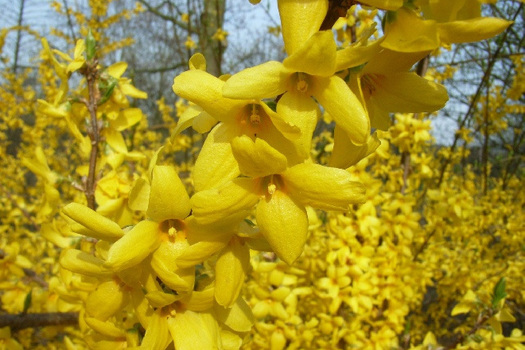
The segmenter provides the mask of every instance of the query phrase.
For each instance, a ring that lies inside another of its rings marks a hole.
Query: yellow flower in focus
[[[320,115],[320,111],[316,101],[327,111],[339,127],[346,132],[354,144],[359,145],[365,144],[370,133],[370,122],[366,112],[359,100],[346,84],[344,80],[335,75],[337,63],[336,45],[331,30],[313,34],[301,47],[283,61],[283,63],[272,61],[242,71],[229,78],[224,85],[223,94],[226,98],[243,99],[258,99],[271,98],[282,94],[277,104],[277,112],[285,121],[298,126],[301,130],[301,141],[306,149],[310,149],[312,135]]]
[[[209,224],[216,222],[230,222],[242,219],[250,213],[252,207],[257,205],[256,213],[257,225],[277,256],[289,264],[293,263],[299,256],[306,241],[308,222],[305,206],[309,205],[323,210],[348,210],[350,205],[362,201],[365,190],[361,184],[350,180],[350,174],[343,170],[309,163],[298,164],[288,168],[286,157],[271,147],[268,143],[258,138],[253,141],[246,135],[233,139],[234,150],[241,174],[249,177],[240,177],[230,181],[218,188],[198,192],[192,197],[193,213],[198,223]]]

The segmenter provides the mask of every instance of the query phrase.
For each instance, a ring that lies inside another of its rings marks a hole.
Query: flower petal
[[[77,223],[77,226],[73,225],[72,229],[73,231],[81,234],[85,234],[91,237],[114,242],[125,234],[120,227],[116,223],[109,219],[102,216],[86,206],[76,203],[71,203],[62,208],[62,213]]]
[[[412,10],[406,8],[402,8],[397,11],[395,20],[387,24],[385,30],[385,40],[380,45],[393,51],[406,52],[430,51],[439,47],[439,41],[437,27],[437,22],[433,20],[424,20]]]
[[[441,85],[428,80],[410,72],[402,72],[400,73],[378,76],[374,79],[375,89],[372,94],[376,103],[380,104],[381,108],[390,112],[410,113],[417,112],[432,112],[441,109],[445,105],[448,100],[448,95],[446,89]]]
[[[166,349],[172,341],[168,329],[168,323],[166,319],[166,316],[161,314],[162,310],[159,309],[151,315],[150,321],[143,339],[142,338],[141,349]]]
[[[83,251],[72,249],[66,249],[61,255],[59,262],[62,267],[63,268],[70,271],[87,276],[91,276],[99,278],[102,277],[107,277],[112,275],[113,271],[103,266],[104,262],[103,260]]]
[[[175,349],[180,350],[209,349],[221,349],[220,342],[219,327],[214,317],[208,313],[199,313],[187,310],[182,312],[178,312],[175,317],[168,318],[168,327],[175,344]]]
[[[279,0],[278,5],[281,20],[281,24],[286,51],[288,55],[292,55],[296,51],[307,41],[310,36],[319,31],[321,25],[328,10],[328,0]]]
[[[146,180],[142,178],[138,178],[132,188],[129,194],[128,205],[131,210],[146,211],[148,207],[150,195],[150,184]]]
[[[213,129],[207,137],[196,161],[193,173],[194,188],[197,192],[220,186],[229,181],[237,177],[240,173],[238,164],[232,152],[231,141],[239,132],[229,124],[220,123]]]
[[[179,178],[175,169],[171,166],[160,166],[158,165],[153,168],[151,183],[150,195],[147,214],[153,221],[160,222],[169,219],[182,219],[189,215],[191,208],[189,197],[183,184]]]
[[[160,242],[159,228],[157,223],[150,221],[141,221],[128,232],[120,239],[112,245],[108,252],[108,258],[104,266],[108,267],[115,271],[120,271],[137,265],[159,246]]]
[[[114,279],[100,283],[95,291],[89,294],[85,303],[86,313],[90,316],[98,319],[104,321],[121,310],[128,304],[130,297],[128,293],[122,288],[124,287],[118,284]]]
[[[490,38],[502,32],[512,24],[513,22],[499,18],[487,17],[480,17],[467,20],[442,23],[438,23],[438,31],[441,41],[448,44],[455,43],[460,43],[480,41]]]
[[[370,122],[366,112],[359,100],[342,79],[336,76],[328,78],[317,78],[313,87],[313,95],[326,110],[334,120],[338,126],[342,128],[356,145],[362,145],[366,142],[370,133]]]
[[[243,135],[232,140],[232,152],[239,165],[240,172],[244,175],[255,178],[262,177],[273,174],[278,174],[284,171],[287,166],[287,161],[286,157],[272,147],[265,141],[257,137],[254,142],[250,137]]]
[[[250,257],[249,248],[238,237],[233,237],[227,246],[220,253],[215,266],[215,297],[218,304],[228,308],[232,307],[238,298],[242,288],[247,272],[248,266],[250,266]]]
[[[305,208],[299,205],[291,198],[280,190],[276,190],[270,197],[260,201],[257,207],[256,215],[257,221],[262,233],[267,240],[278,257],[290,265],[301,255],[307,237],[308,223],[307,216]]]
[[[225,308],[221,306],[217,305],[214,309],[217,315],[218,320],[233,330],[237,332],[246,332],[250,331],[254,323],[254,317],[250,307],[243,299],[241,296],[236,301],[231,308]]]
[[[336,71],[338,72],[342,70],[362,65],[368,62],[376,55],[377,55],[382,48],[380,45],[382,39],[377,40],[370,44],[365,46],[361,45],[355,45],[349,46],[336,52]]]
[[[271,98],[283,93],[286,89],[287,78],[292,72],[287,70],[282,63],[274,61],[270,61],[260,65],[243,70],[230,77],[226,82],[222,90],[223,97],[238,99],[258,99]]]
[[[294,140],[294,145],[296,149],[296,153],[303,159],[309,158],[313,133],[320,115],[320,109],[311,97],[300,93],[296,93],[288,92],[283,95],[277,104],[277,112],[283,119],[285,121],[299,127],[301,134],[297,140]]]
[[[311,75],[327,77],[332,75],[335,73],[336,63],[336,46],[332,31],[322,31],[314,34],[295,52],[284,60],[283,63],[284,67],[294,72],[303,72]]]
[[[329,166],[344,169],[356,164],[362,159],[374,152],[381,143],[378,138],[376,133],[369,137],[368,142],[361,146],[357,146],[353,144],[346,133],[337,126],[336,125],[334,133],[334,146],[331,157],[330,156]]]
[[[238,222],[248,215],[253,207],[259,199],[254,181],[248,178],[237,178],[218,188],[198,192],[190,199],[193,206],[193,214],[196,221],[200,224],[209,224],[219,222]]]
[[[315,208],[326,210],[348,210],[350,205],[364,201],[365,189],[361,183],[351,181],[351,175],[346,171],[341,169],[328,167],[317,164],[305,163],[294,166],[289,169],[282,175],[289,194],[296,200],[304,205],[309,205]]]
[[[196,69],[181,73],[174,79],[173,90],[177,95],[196,104],[201,107],[212,116],[220,121],[231,120],[235,115],[237,110],[243,107],[247,103],[244,101],[237,101],[222,97],[222,90],[225,82],[208,73],[201,70]]]

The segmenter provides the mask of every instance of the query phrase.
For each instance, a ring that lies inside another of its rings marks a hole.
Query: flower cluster
[[[130,132],[131,128],[144,131],[146,121],[140,109],[131,107],[129,98],[147,98],[123,76],[128,65],[119,62],[104,69],[97,61],[93,35],[77,41],[73,56],[51,49],[45,38],[43,56],[55,71],[41,69],[47,79],[46,99],[34,101],[39,124],[49,123],[73,136],[72,164],[69,179],[52,170],[61,166],[42,146],[23,156],[22,164],[38,177],[44,194],[36,211],[8,198],[11,226],[22,227],[31,210],[39,213],[33,229],[62,250],[60,254],[50,245],[34,249],[25,239],[15,245],[1,240],[1,281],[20,281],[37,265],[51,276],[45,292],[35,293],[21,286],[2,291],[2,305],[11,305],[9,312],[26,312],[32,302],[35,310],[79,311],[79,330],[71,331],[64,341],[68,348],[223,349],[301,349],[305,348],[426,349],[446,340],[449,330],[478,336],[460,340],[464,349],[488,345],[518,349],[523,337],[518,330],[505,335],[500,322],[515,322],[509,301],[522,306],[523,262],[519,231],[523,202],[502,189],[520,189],[519,180],[513,178],[504,186],[498,183],[482,197],[476,189],[474,172],[461,176],[440,166],[440,157],[430,157],[433,146],[429,122],[423,114],[441,109],[449,98],[445,89],[423,70],[412,71],[412,67],[443,46],[489,38],[504,30],[511,22],[480,16],[478,1],[466,1],[448,7],[449,1],[368,0],[346,9],[345,17],[332,20],[334,2],[326,0],[278,0],[286,58],[282,62],[272,61],[218,78],[207,72],[205,56],[196,53],[189,61],[189,69],[174,78],[173,91],[182,99],[176,104],[178,123],[173,125],[169,117],[173,109],[162,99],[157,102],[163,121],[172,127],[170,140],[154,153],[146,146],[160,144],[156,134]],[[201,137],[182,134],[189,127],[206,136],[195,161],[173,164],[170,160],[178,151],[193,152]],[[77,92],[70,89],[69,79],[75,71],[85,78]],[[21,345],[2,327],[0,341],[14,348]],[[108,6],[94,1],[93,12],[104,17]],[[377,30],[373,17],[385,10],[382,31]],[[50,258],[39,265],[25,257],[24,253]],[[212,39],[225,42],[227,33],[219,28]],[[333,132],[314,132],[325,121]],[[456,152],[450,151],[452,166],[461,160]],[[460,324],[457,315],[470,312],[466,323]],[[44,128],[35,128],[38,140],[45,138]],[[503,203],[500,209],[491,211],[491,203]],[[494,126],[493,133],[507,126],[502,122]],[[25,91],[29,100],[36,100],[32,91]],[[115,45],[100,41],[108,51]],[[507,287],[499,277],[508,276]],[[475,277],[469,269],[481,270]]]

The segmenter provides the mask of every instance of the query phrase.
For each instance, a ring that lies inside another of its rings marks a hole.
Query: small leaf
[[[118,82],[118,80],[110,76],[109,83],[105,89],[104,95],[103,95],[98,104],[99,105],[101,105],[105,103],[111,96],[114,89]]]
[[[32,301],[32,291],[28,291],[30,292],[26,295],[24,302],[24,305],[22,313],[25,314],[29,309],[31,305]]]
[[[492,304],[493,307],[496,308],[500,301],[504,299],[507,295],[506,290],[505,292],[506,286],[506,281],[504,277],[503,278],[502,276],[495,286],[493,291]]]
[[[86,47],[87,59],[88,61],[94,58],[96,53],[96,41],[93,35],[91,30],[90,29],[86,38]]]

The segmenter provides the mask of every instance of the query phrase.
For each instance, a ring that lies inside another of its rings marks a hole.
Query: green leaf
[[[500,301],[504,299],[507,295],[506,290],[505,292],[506,286],[506,282],[505,277],[501,277],[495,286],[493,291],[492,304],[493,307],[496,308]]]
[[[92,33],[91,29],[90,29],[86,38],[86,46],[87,60],[89,61],[93,59],[95,57],[96,53],[96,41],[92,34]]]
[[[30,292],[26,295],[24,302],[23,310],[22,313],[26,314],[29,308],[30,308],[32,301],[32,291],[28,291]]]
[[[102,105],[103,104],[110,98],[112,93],[114,89],[117,85],[118,84],[118,80],[114,78],[110,78],[108,82],[109,83],[105,89],[104,95],[101,98],[98,104],[98,105]]]

